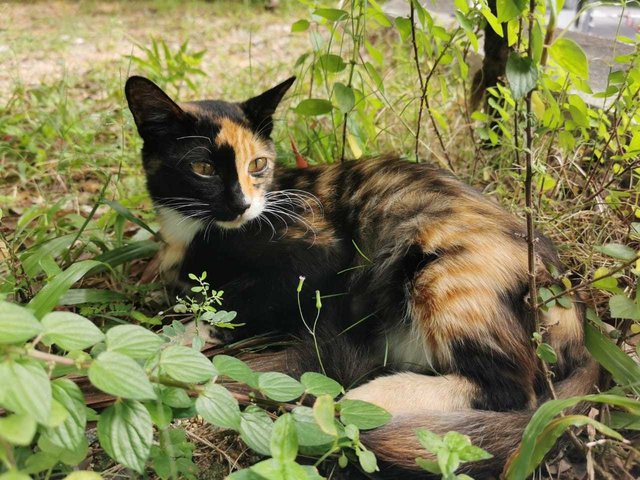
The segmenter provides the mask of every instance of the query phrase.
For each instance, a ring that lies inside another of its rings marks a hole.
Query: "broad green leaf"
[[[81,444],[85,437],[86,417],[86,413],[84,397],[79,387],[73,381],[66,379],[57,379],[52,382],[52,389],[53,399],[61,404],[69,414],[62,424],[54,428],[48,428],[43,433],[51,444],[69,450],[74,450]]]
[[[31,415],[27,414],[15,414],[4,417],[0,417],[0,438],[4,439],[13,445],[22,446],[28,446],[32,441],[36,431],[37,423]]]
[[[491,27],[492,29],[498,36],[503,37],[504,35],[502,24],[498,20],[488,7],[483,7],[479,10]]]
[[[637,255],[635,251],[630,247],[626,245],[615,243],[611,243],[601,246],[595,246],[594,249],[604,254],[614,258],[626,261],[631,261],[635,259]]]
[[[333,436],[337,436],[337,431],[335,423],[335,405],[333,399],[330,395],[322,395],[317,398],[313,406],[313,414],[316,422],[322,431],[327,434]]]
[[[331,444],[335,436],[329,435],[323,432],[320,428],[314,417],[314,412],[310,407],[301,406],[293,409],[292,413],[296,429],[298,440],[300,447],[316,447]],[[333,422],[333,414],[331,418]]]
[[[497,17],[498,21],[503,22],[503,23],[508,21],[519,16],[526,8],[527,4],[526,0],[497,0],[496,5]]]
[[[73,264],[46,284],[30,302],[28,306],[34,313],[37,318],[41,318],[55,307],[63,296],[75,282],[79,280],[92,269],[102,264],[100,262],[92,260],[85,260]]]
[[[565,37],[561,37],[555,41],[548,50],[551,57],[557,64],[570,73],[574,74],[581,79],[587,80],[589,76],[589,67],[587,58],[585,52],[576,42]]]
[[[613,318],[640,320],[640,308],[633,300],[624,295],[615,295],[609,298],[609,306],[612,319]]]
[[[308,116],[316,116],[326,114],[332,111],[333,107],[332,103],[328,100],[311,98],[302,100],[294,109],[294,113],[295,112],[301,115]]]
[[[536,86],[538,75],[536,66],[532,59],[519,56],[517,53],[512,53],[507,60],[506,69],[506,74],[514,99],[518,99],[522,98]]]
[[[544,446],[553,446],[541,436],[549,426],[553,424],[555,418],[562,411],[584,401],[596,402],[613,405],[632,410],[640,414],[640,402],[616,395],[604,394],[596,394],[577,397],[547,401],[537,409],[524,431],[522,441],[516,453],[505,467],[506,478],[510,480],[517,480],[528,477],[538,464],[533,459],[544,453],[535,449],[544,442]]]
[[[268,397],[276,401],[285,402],[297,399],[304,393],[304,387],[299,382],[285,374],[277,372],[267,372],[259,375],[258,380],[258,387],[260,391]]]
[[[300,381],[305,388],[305,391],[310,394],[316,396],[324,395],[328,394],[333,398],[344,392],[343,387],[336,381],[322,374],[314,372],[306,372],[301,377]]]
[[[31,311],[18,305],[3,301],[0,301],[0,344],[21,343],[26,341],[38,335],[42,330],[42,325],[38,321]]]
[[[196,401],[195,406],[198,413],[201,416],[208,422],[218,427],[239,430],[241,417],[238,402],[227,389],[219,385],[208,383],[204,391]]]
[[[267,413],[261,410],[252,410],[241,413],[240,430],[240,436],[245,443],[256,452],[262,455],[270,455],[270,443],[273,426],[273,422]]]
[[[623,386],[632,385],[636,394],[640,394],[640,366],[636,363],[614,343],[610,339],[606,337],[595,327],[588,322],[585,326],[585,342],[588,349],[595,358],[606,370],[610,372],[617,383]]]
[[[391,415],[387,411],[382,408],[365,401],[344,399],[338,404],[340,409],[340,418],[343,424],[353,424],[363,430],[376,428],[385,424],[391,419]]]
[[[104,335],[94,323],[82,316],[71,312],[63,311],[56,311],[45,314],[41,321],[44,328],[44,334],[43,341],[48,344],[55,344],[67,351],[83,350],[92,346],[103,340]]]
[[[97,359],[93,361],[88,371],[88,375],[92,384],[104,392],[119,397],[140,400],[148,400],[157,398],[153,388],[141,366],[134,360],[120,353],[116,352],[105,351],[99,355]]]
[[[140,359],[145,359],[158,352],[160,348],[165,342],[160,336],[149,330],[143,327],[135,325],[119,325],[108,330],[106,334],[106,342],[107,350],[118,352],[133,358]]]
[[[13,470],[0,474],[0,480],[31,480],[30,476],[24,473],[17,471]]]
[[[423,428],[416,429],[416,435],[421,445],[428,451],[435,454],[438,450],[444,446],[444,442],[440,436],[428,430]]]
[[[372,451],[360,449],[355,451],[356,452],[360,465],[366,473],[373,473],[379,470],[377,464],[376,458]]]
[[[344,10],[332,8],[318,8],[312,13],[315,15],[326,19],[333,22],[341,20],[348,17],[348,12]]]
[[[536,352],[537,356],[545,362],[553,364],[557,362],[557,355],[555,351],[552,346],[546,343],[540,343],[537,347]]]
[[[279,417],[274,424],[270,444],[270,451],[273,458],[283,463],[295,461],[298,451],[298,440],[293,418],[291,414],[287,413]]]
[[[161,353],[160,360],[160,366],[163,372],[175,380],[187,383],[198,383],[208,381],[217,373],[212,364],[203,354],[191,348],[185,346],[175,345],[167,348]]]
[[[51,413],[52,403],[51,385],[47,374],[43,366],[36,362],[6,361],[0,364],[0,402],[0,406],[18,414],[31,415],[39,424],[47,424]]]
[[[320,68],[325,71],[331,73],[336,73],[341,71],[345,69],[346,65],[343,59],[339,55],[331,54],[323,54],[318,57],[317,61]]]
[[[157,401],[148,401],[143,404],[149,413],[152,420],[152,423],[160,429],[164,429],[168,427],[171,423],[173,419],[173,412],[171,408]]]
[[[416,463],[423,469],[431,473],[440,474],[442,473],[439,466],[437,461],[420,458],[416,458]]]
[[[99,289],[88,289],[80,288],[78,289],[70,289],[59,299],[59,305],[77,305],[89,303],[96,303],[100,304],[120,302],[126,301],[127,297],[124,295],[115,291]]]
[[[192,399],[188,395],[183,389],[174,387],[161,387],[160,392],[160,397],[163,403],[173,408],[179,408],[179,409],[191,407],[193,403]]]
[[[109,456],[121,464],[142,474],[149,455],[153,438],[153,427],[150,415],[140,402],[129,400],[124,400],[113,405],[102,412],[98,421],[97,430],[100,443]]]
[[[355,95],[353,89],[338,82],[334,86],[334,91],[336,102],[338,107],[342,113],[346,113],[350,112],[353,108],[355,104]]]
[[[224,375],[234,380],[248,385],[254,388],[258,388],[258,374],[251,369],[245,362],[233,357],[225,355],[216,355],[213,359],[213,364],[216,370],[222,375]]]
[[[303,32],[307,30],[309,28],[310,24],[308,20],[302,19],[293,23],[291,27],[291,31],[292,33]]]

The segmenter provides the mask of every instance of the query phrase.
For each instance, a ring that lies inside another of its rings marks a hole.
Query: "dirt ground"
[[[141,55],[141,49],[135,45],[148,45],[151,37],[163,38],[172,48],[189,39],[191,50],[207,49],[202,65],[204,71],[208,74],[211,90],[216,91],[215,83],[222,77],[226,79],[234,74],[228,68],[231,63],[236,70],[252,66],[282,66],[282,76],[287,75],[287,64],[291,70],[295,57],[287,62],[287,56],[295,49],[293,44],[301,42],[290,33],[291,18],[284,11],[268,12],[259,4],[254,6],[232,5],[228,2],[205,2],[177,4],[165,2],[48,2],[13,2],[0,5],[0,101],[6,101],[11,95],[12,87],[17,84],[32,88],[43,82],[49,83],[67,76],[77,77],[106,69],[120,71],[122,78],[133,71],[127,55]]]

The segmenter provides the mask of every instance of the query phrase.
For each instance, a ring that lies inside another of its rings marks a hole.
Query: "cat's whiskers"
[[[212,155],[212,151],[208,148],[204,146],[196,146],[192,148],[181,157],[178,161],[176,165],[180,165],[185,158],[189,155],[195,150],[200,149],[206,150],[209,154],[210,155]]]
[[[213,143],[210,137],[197,135],[189,135],[191,136],[187,136],[177,137],[176,140],[195,139],[206,139],[213,147]]]

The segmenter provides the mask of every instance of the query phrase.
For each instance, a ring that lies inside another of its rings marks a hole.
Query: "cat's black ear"
[[[266,137],[269,137],[273,129],[273,121],[272,117],[278,105],[286,92],[291,86],[297,77],[293,76],[283,82],[261,94],[246,101],[240,104],[241,107],[251,124],[253,130]]]
[[[132,113],[140,135],[145,139],[160,135],[164,135],[176,127],[186,116],[185,112],[159,87],[154,83],[146,78],[139,76],[132,76],[126,81],[125,92],[129,108]]]

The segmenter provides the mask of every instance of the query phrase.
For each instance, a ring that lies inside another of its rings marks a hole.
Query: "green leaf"
[[[312,13],[315,15],[326,19],[333,22],[341,20],[348,17],[348,12],[344,10],[332,8],[318,8]]]
[[[0,405],[14,413],[32,416],[38,423],[47,425],[52,407],[52,396],[49,378],[43,366],[35,362],[9,361],[0,363],[0,400]]]
[[[537,346],[536,353],[539,358],[548,363],[553,364],[557,362],[557,355],[555,351],[552,346],[546,343],[541,343]]]
[[[35,247],[28,249],[20,258],[25,272],[31,279],[42,271],[42,266],[41,262],[47,258],[53,258],[57,257],[65,251],[71,244],[75,238],[75,234],[68,234],[50,240]]]
[[[497,17],[498,21],[503,22],[503,23],[517,17],[525,10],[527,5],[526,0],[497,0],[496,5]]]
[[[334,86],[334,91],[336,102],[338,107],[342,113],[346,113],[350,112],[353,108],[355,104],[355,95],[353,89],[338,82]]]
[[[440,474],[442,473],[437,461],[424,459],[425,458],[416,458],[416,463],[423,469],[431,473]]]
[[[44,327],[44,334],[43,339],[46,344],[55,344],[67,351],[83,350],[92,346],[103,340],[104,334],[91,321],[80,315],[66,311],[55,311],[45,315],[42,320],[42,324]]]
[[[241,413],[240,430],[240,436],[245,443],[256,452],[262,455],[270,455],[270,443],[273,427],[273,422],[267,413],[262,410],[252,410]]]
[[[373,473],[379,470],[377,464],[376,458],[372,451],[360,449],[355,451],[356,452],[360,465],[366,473]]]
[[[273,400],[285,402],[297,399],[304,393],[304,387],[299,382],[285,374],[274,372],[267,372],[259,375],[258,380],[258,387],[261,392]]]
[[[36,431],[37,423],[31,415],[27,414],[15,414],[4,417],[0,417],[0,438],[1,438],[16,446],[28,446],[34,438]]]
[[[483,7],[479,10],[491,27],[498,36],[503,37],[504,35],[502,25],[488,7]]]
[[[295,425],[298,439],[298,444],[302,447],[315,447],[328,445],[332,443],[335,437],[324,433],[320,428],[314,417],[314,410],[305,406],[300,406],[293,409],[292,414],[295,421]],[[333,421],[333,414],[330,419]],[[322,449],[324,454],[325,449]],[[335,421],[334,423],[334,428],[335,430]]]
[[[376,428],[385,424],[391,419],[391,415],[387,411],[382,408],[365,401],[344,399],[339,403],[340,409],[340,418],[343,424],[353,424],[362,430]]]
[[[69,450],[73,450],[79,447],[85,438],[86,416],[86,411],[84,397],[79,387],[73,381],[66,379],[57,379],[52,382],[52,389],[53,399],[61,404],[69,414],[61,425],[54,428],[49,428],[43,433],[51,444]]]
[[[309,28],[310,24],[308,20],[302,19],[293,23],[291,27],[291,32],[294,33],[303,32],[307,30]]]
[[[607,337],[606,337],[595,327],[588,322],[585,326],[585,342],[589,351],[594,357],[606,370],[610,372],[617,383],[623,386],[632,386],[636,394],[640,394],[640,366],[636,363],[614,343]]]
[[[582,79],[587,80],[589,76],[589,70],[588,61],[585,53],[581,47],[575,42],[563,36],[555,41],[548,50],[551,57],[560,67]]]
[[[21,343],[26,341],[38,335],[42,330],[42,325],[38,321],[31,311],[18,305],[3,301],[0,301],[0,344]]]
[[[613,318],[640,320],[640,309],[636,302],[624,295],[615,295],[609,298],[609,306],[612,319]]]
[[[132,469],[141,474],[143,473],[146,461],[149,457],[153,436],[153,427],[150,415],[140,402],[129,400],[124,400],[113,405],[100,414],[97,427],[98,437],[101,445],[110,457],[125,466]]]
[[[88,371],[88,375],[92,384],[104,392],[118,397],[127,398],[138,400],[148,400],[157,398],[153,388],[141,366],[134,360],[118,352],[105,351],[99,355],[97,359],[93,361]]]
[[[98,273],[107,270],[107,266],[115,267],[132,261],[138,259],[151,257],[160,250],[160,245],[156,242],[152,240],[142,240],[144,241],[133,242],[105,252],[94,258],[103,263],[102,267],[96,269],[95,272]]]
[[[295,461],[298,450],[298,440],[293,418],[291,414],[287,413],[279,417],[274,423],[271,437],[270,446],[271,456],[278,461],[283,463]]]
[[[144,402],[144,406],[147,410],[152,420],[152,423],[160,429],[164,429],[168,427],[171,423],[173,419],[173,412],[171,408],[157,401],[147,401],[149,402]]]
[[[245,362],[230,356],[224,355],[216,355],[213,359],[213,364],[216,370],[222,375],[224,375],[236,381],[247,384],[253,388],[258,388],[258,374],[254,372]]]
[[[327,434],[333,436],[337,436],[337,431],[335,423],[335,405],[333,399],[330,395],[322,395],[317,398],[313,406],[313,414],[316,422],[322,431]]]
[[[85,260],[73,264],[46,284],[30,302],[28,305],[30,309],[34,311],[34,315],[38,318],[42,318],[47,313],[51,311],[58,303],[62,297],[76,281],[80,279],[91,270],[102,263],[92,260]]]
[[[160,359],[160,365],[163,372],[175,380],[187,383],[198,383],[208,381],[217,373],[212,364],[203,354],[191,348],[178,345],[167,347],[161,354]]]
[[[545,435],[554,435],[556,424],[554,418],[562,411],[584,401],[596,402],[618,406],[629,409],[633,409],[636,413],[640,413],[640,402],[616,395],[604,394],[597,394],[547,401],[537,409],[524,431],[521,443],[516,453],[506,466],[506,478],[510,480],[526,479],[539,463],[535,458],[540,458],[553,445]],[[559,421],[568,417],[560,417]],[[545,430],[550,426],[550,430]]]
[[[506,74],[514,99],[518,99],[522,98],[536,86],[538,76],[537,67],[531,58],[520,57],[517,53],[512,53],[507,60],[506,69]]]
[[[173,408],[184,409],[182,408],[187,408],[192,407],[193,401],[183,389],[174,387],[160,387],[160,396],[163,403]]]
[[[160,348],[165,342],[160,336],[149,330],[143,327],[135,325],[119,325],[108,330],[106,334],[106,342],[107,350],[118,352],[133,358],[140,359],[145,359],[158,352]]]
[[[626,261],[632,261],[637,257],[635,250],[628,246],[622,244],[614,243],[610,243],[602,246],[596,246],[593,248],[597,251],[614,258]]]
[[[241,421],[239,405],[237,401],[226,388],[209,382],[205,388],[204,392],[200,395],[196,401],[195,406],[198,413],[201,416],[208,422],[218,427],[239,430]]]
[[[120,293],[111,290],[95,289],[86,289],[81,288],[77,289],[70,289],[61,297],[58,303],[60,305],[77,305],[89,303],[103,304],[108,303],[122,302],[127,300],[126,296]]]
[[[444,446],[444,442],[440,436],[428,430],[423,428],[416,429],[416,435],[421,445],[428,451],[435,454],[438,450]]]
[[[317,99],[312,98],[303,100],[294,108],[294,112],[306,116],[316,116],[326,114],[332,111],[333,107],[332,103],[330,101],[323,99]]]
[[[116,201],[114,201],[103,199],[103,203],[109,206],[119,214],[128,220],[144,229],[150,233],[155,236],[156,234],[145,222],[138,218],[133,215],[130,210],[122,205]]]
[[[30,476],[24,473],[22,473],[18,471],[12,470],[14,471],[10,471],[0,474],[0,480],[31,480]]]
[[[327,395],[327,394],[334,398],[344,391],[343,387],[336,381],[322,374],[314,372],[306,372],[301,377],[300,381],[305,388],[306,392],[314,396]]]
[[[317,61],[320,68],[325,71],[331,73],[337,73],[343,71],[346,67],[344,60],[339,55],[331,54],[323,54],[318,57]]]

